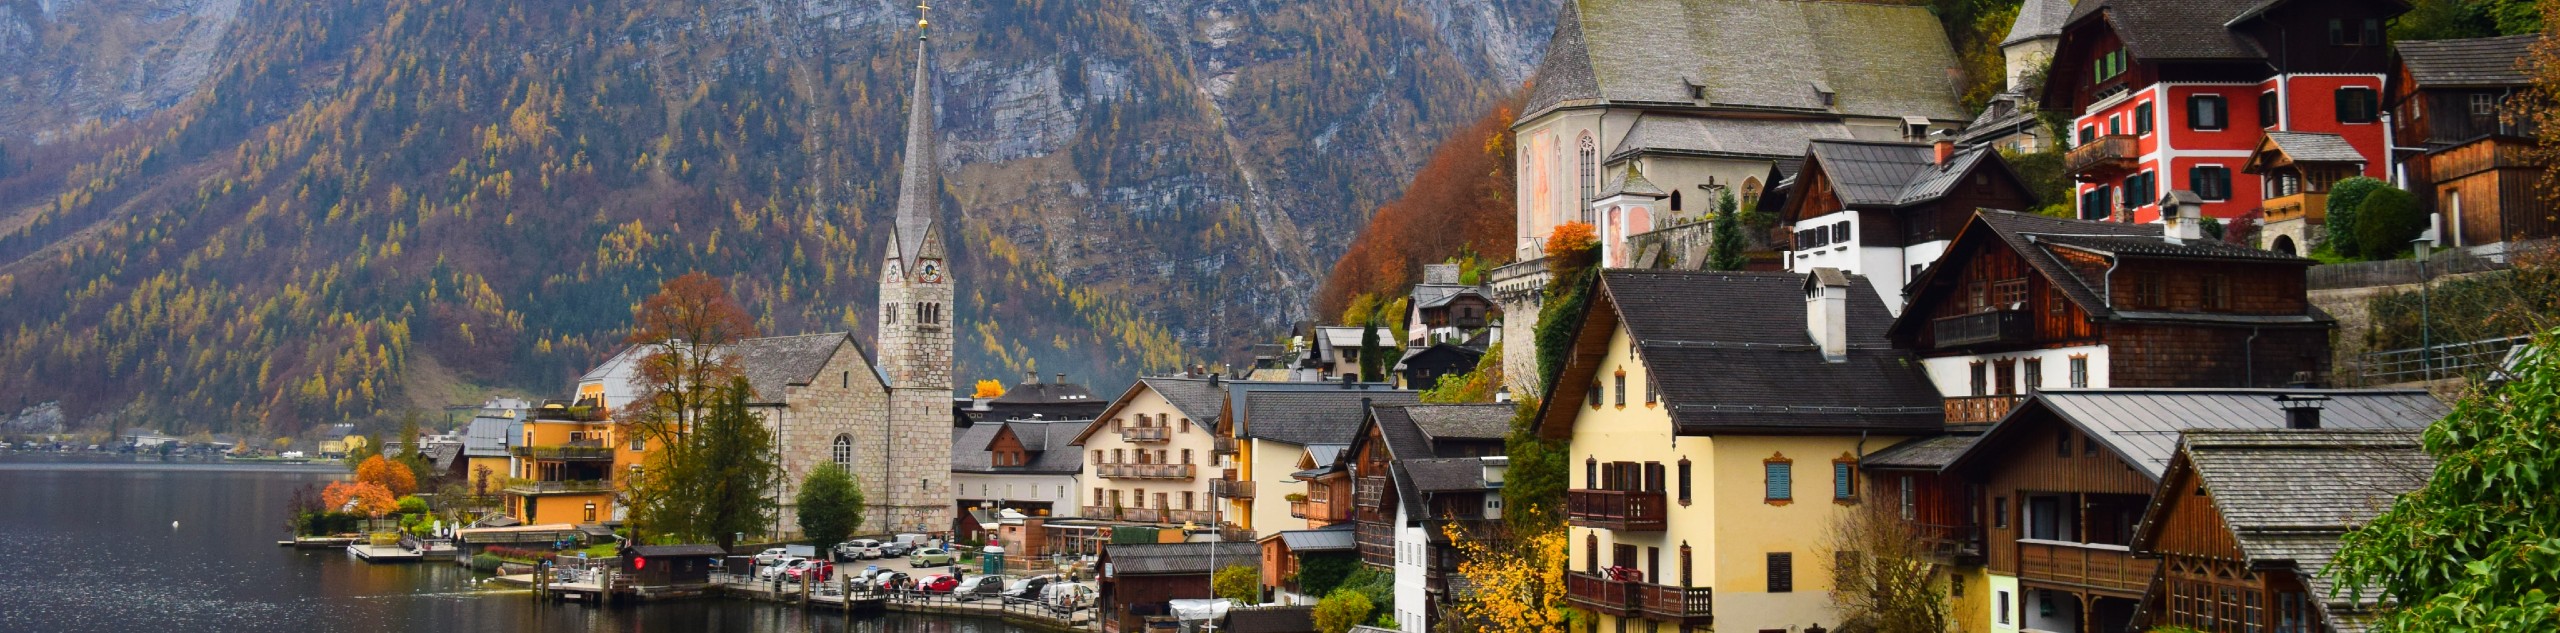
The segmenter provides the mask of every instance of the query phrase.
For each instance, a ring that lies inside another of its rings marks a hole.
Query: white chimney
[[[1847,358],[1847,300],[1850,286],[1848,276],[1837,268],[1817,267],[1807,277],[1804,287],[1806,301],[1808,333],[1820,349],[1827,362],[1845,362]]]
[[[2203,239],[2201,207],[2203,200],[2192,191],[2182,189],[2170,191],[2159,202],[2164,222],[2164,240],[2176,244]]]

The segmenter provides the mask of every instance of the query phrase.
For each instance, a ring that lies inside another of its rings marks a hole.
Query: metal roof
[[[2531,83],[2525,65],[2532,46],[2540,40],[2541,34],[2531,34],[2483,38],[2399,41],[2393,44],[2414,83],[2421,88],[2491,88],[2520,87]]]
[[[1354,531],[1349,528],[1349,523],[1339,523],[1336,528],[1284,531],[1275,535],[1293,552],[1356,551],[1357,545]]]
[[[1210,574],[1213,570],[1212,565],[1218,568],[1239,565],[1258,568],[1260,556],[1259,545],[1248,542],[1209,542],[1205,543],[1142,543],[1105,545],[1103,555],[1115,576]]]
[[[2177,449],[2182,431],[2193,429],[2284,429],[2288,419],[2275,400],[2276,396],[2327,396],[2321,415],[2321,428],[2356,430],[2420,430],[2445,415],[2449,408],[2424,390],[2257,389],[2060,389],[2040,391],[2014,410],[1948,468],[1963,468],[1986,461],[2001,437],[2050,416],[2068,423],[2156,481]]]
[[[2195,430],[2185,433],[2183,448],[2171,462],[2161,484],[2162,495],[2184,489],[2183,480],[2192,476],[2205,491],[2214,511],[2253,568],[2292,566],[2333,617],[2371,612],[2383,594],[2381,586],[2363,587],[2359,592],[2343,592],[2323,570],[2341,548],[2341,536],[2379,517],[2401,496],[2425,487],[2437,463],[2423,448],[2420,430],[2364,431],[2325,429],[2319,430]],[[2133,546],[2137,552],[2150,552],[2167,522],[2168,503],[2154,503],[2145,514]]]

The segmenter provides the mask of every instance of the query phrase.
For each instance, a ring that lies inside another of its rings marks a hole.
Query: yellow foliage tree
[[[1566,633],[1577,615],[1563,606],[1566,602],[1567,533],[1560,527],[1520,535],[1508,545],[1482,534],[1468,534],[1452,522],[1442,530],[1459,549],[1458,574],[1478,588],[1472,597],[1452,601],[1449,608],[1460,627],[1509,633]]]
[[[983,379],[975,382],[973,398],[995,398],[1004,396],[1007,390],[1000,381],[992,379]]]
[[[417,484],[414,475],[406,465],[386,459],[382,455],[377,454],[363,461],[356,470],[357,482],[375,485],[385,490],[394,497],[408,495],[416,492]]]

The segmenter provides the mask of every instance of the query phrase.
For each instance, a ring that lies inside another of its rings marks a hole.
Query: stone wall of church
[[[890,472],[884,495],[873,501],[885,514],[884,531],[894,533],[934,533],[950,531],[955,510],[951,483],[952,395],[948,387],[891,389],[889,411],[893,422],[887,426],[892,450],[886,451]]]
[[[827,365],[817,373],[809,385],[790,387],[783,406],[769,408],[768,422],[775,435],[780,478],[776,490],[780,503],[778,526],[780,536],[797,536],[800,532],[795,501],[802,482],[818,465],[836,461],[835,440],[843,436],[851,446],[845,464],[867,496],[877,497],[881,482],[888,480],[891,457],[904,449],[890,431],[890,396],[868,363],[848,340],[840,345]],[[875,505],[867,510],[862,532],[874,532],[888,523],[889,512]]]

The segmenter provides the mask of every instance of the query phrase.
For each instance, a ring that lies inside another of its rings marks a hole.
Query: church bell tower
[[[919,14],[917,53],[894,223],[880,272],[877,356],[889,390],[889,460],[881,481],[870,481],[872,474],[860,473],[866,493],[879,495],[887,524],[864,527],[895,532],[933,533],[950,530],[953,510],[949,485],[953,406],[953,314],[954,280],[946,260],[945,237],[939,227],[941,189],[934,129],[936,105],[932,83],[933,61],[926,18]]]

